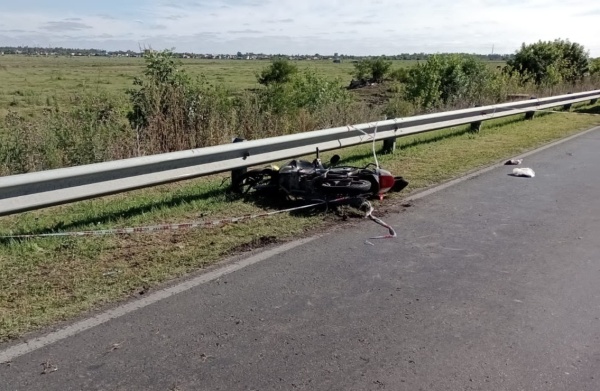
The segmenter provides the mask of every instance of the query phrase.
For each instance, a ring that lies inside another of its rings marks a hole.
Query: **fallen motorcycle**
[[[311,162],[304,160],[295,159],[280,168],[275,166],[267,168],[247,171],[233,185],[233,190],[241,194],[255,193],[265,195],[275,195],[282,194],[291,198],[309,200],[328,200],[341,197],[377,197],[382,198],[385,193],[392,191],[399,192],[409,184],[402,177],[394,176],[388,171],[380,168],[375,164],[371,163],[364,167],[344,166],[337,166],[340,160],[339,155],[334,155],[327,166],[322,165],[317,152],[317,158]]]

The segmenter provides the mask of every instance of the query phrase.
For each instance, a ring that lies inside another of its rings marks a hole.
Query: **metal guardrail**
[[[373,123],[327,129],[297,134],[183,151],[31,173],[0,178],[0,216],[133,190],[282,160],[314,153],[318,147],[320,151],[333,150],[373,141],[356,128],[372,136],[377,128],[376,140],[392,140],[399,137],[514,115],[561,106],[567,107],[571,104],[600,98],[600,90],[571,94],[440,113],[388,120]]]

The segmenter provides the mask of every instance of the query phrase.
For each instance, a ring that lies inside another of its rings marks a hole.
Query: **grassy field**
[[[230,255],[269,243],[290,240],[344,223],[345,211],[331,212],[316,211],[293,215],[286,214],[208,229],[118,236],[13,240],[0,240],[0,341],[5,341],[59,321],[63,321],[105,304],[145,294],[156,286],[169,280],[206,267]],[[524,121],[521,116],[486,122],[479,134],[469,133],[467,126],[399,139],[397,154],[379,156],[380,164],[397,175],[403,175],[411,184],[401,196],[375,203],[377,214],[381,216],[385,211],[399,211],[402,195],[447,180],[456,176],[599,124],[600,116],[561,114],[540,114],[532,121]],[[229,196],[220,178],[211,177],[62,206],[0,219],[0,235],[57,232],[182,222],[199,219],[209,220],[281,208],[288,205],[278,202],[261,202]],[[363,165],[372,160],[370,145],[340,151],[345,163]],[[577,109],[583,113],[600,113],[600,105],[590,106],[583,105]],[[380,233],[382,228],[365,220],[365,232]],[[505,175],[498,180],[512,180]]]
[[[144,62],[142,58],[66,57],[45,57],[1,56],[0,61],[0,77],[2,81],[0,88],[0,116],[7,113],[7,109],[32,111],[33,109],[48,106],[56,99],[61,103],[66,103],[71,95],[78,93],[83,89],[90,91],[102,91],[121,94],[133,86],[133,79],[143,71]],[[255,76],[260,70],[269,65],[269,61],[233,60],[204,60],[188,59],[182,61],[186,70],[193,76],[205,75],[208,81],[221,84],[233,91],[258,87]],[[351,78],[350,73],[353,67],[351,63],[335,64],[329,61],[297,62],[300,68],[313,68],[323,75],[334,78],[338,77],[348,83]],[[397,66],[408,65],[409,61],[395,65]]]
[[[120,57],[111,58],[99,57],[48,57],[0,56],[0,119],[10,109],[34,116],[41,109],[52,105],[55,100],[60,104],[68,103],[71,96],[84,90],[123,94],[127,89],[132,87],[134,77],[141,74],[144,64],[143,59]],[[271,63],[267,61],[245,60],[210,60],[186,59],[182,61],[186,70],[193,76],[205,75],[209,82],[218,83],[235,92],[245,89],[257,88],[256,74]],[[318,74],[331,78],[340,78],[344,84],[351,82],[353,65],[350,61],[339,64],[324,60],[319,61],[296,61],[300,69],[314,69]],[[405,67],[415,64],[417,61],[394,61],[392,68]],[[492,68],[504,63],[488,62]]]

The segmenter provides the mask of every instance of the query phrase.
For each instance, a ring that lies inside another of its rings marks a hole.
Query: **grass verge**
[[[118,236],[69,238],[50,238],[19,241],[9,240],[0,241],[0,342],[19,337],[28,332],[74,316],[109,303],[145,294],[154,287],[169,280],[206,267],[232,254],[269,243],[288,240],[329,226],[339,221],[337,216],[315,213],[292,215],[286,214],[208,229]],[[539,114],[534,121],[523,121],[521,116],[485,122],[479,134],[471,134],[466,126],[398,139],[398,151],[392,155],[379,155],[381,165],[397,175],[402,175],[411,183],[407,191],[415,191],[452,178],[464,173],[600,124],[600,116],[560,114]],[[282,205],[266,205],[228,196],[219,177],[211,177],[28,213],[1,219],[0,235],[37,233],[109,228],[237,216],[277,208]],[[361,165],[372,161],[371,147],[366,145],[339,151],[345,163]],[[576,110],[584,113],[599,113],[600,106],[581,105]]]

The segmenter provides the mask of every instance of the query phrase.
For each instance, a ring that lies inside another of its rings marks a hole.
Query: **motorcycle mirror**
[[[333,155],[330,160],[330,166],[334,166],[341,160],[340,156],[336,154],[337,155]]]

